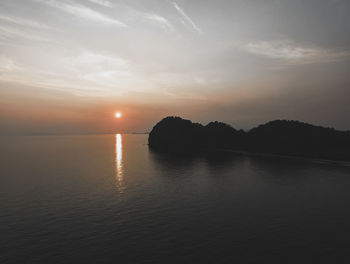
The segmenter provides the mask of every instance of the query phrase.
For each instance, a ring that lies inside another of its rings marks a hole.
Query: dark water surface
[[[100,135],[88,136],[0,137],[0,263],[257,263],[350,263],[350,167],[283,158],[255,157],[231,154],[194,157],[170,157],[150,152],[147,145],[147,135]]]

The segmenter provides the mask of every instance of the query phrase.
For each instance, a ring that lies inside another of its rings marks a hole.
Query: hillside
[[[221,149],[253,152],[296,156],[337,160],[350,160],[350,132],[338,131],[332,128],[327,128],[313,125],[297,121],[279,120],[272,121],[254,128],[249,131],[238,130],[227,124],[215,121],[210,123],[205,126],[177,117],[166,117],[155,125],[149,136],[149,144],[150,148],[161,151],[172,152],[195,152],[204,150],[208,151]]]

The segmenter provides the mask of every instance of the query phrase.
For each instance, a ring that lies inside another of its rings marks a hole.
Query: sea
[[[346,163],[334,163],[325,161],[216,152],[193,155],[173,155],[155,152],[149,149],[147,142],[148,135],[124,134],[103,135],[43,136],[0,136],[0,263],[43,263],[47,264],[64,263],[192,263],[350,263],[350,166]]]

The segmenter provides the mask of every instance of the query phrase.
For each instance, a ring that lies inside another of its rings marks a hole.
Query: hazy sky
[[[0,0],[0,134],[61,133],[147,131],[159,120],[167,115],[177,115],[204,123],[213,120],[225,121],[237,128],[248,128],[273,119],[292,119],[350,130],[350,0],[178,0],[174,1],[156,0]],[[114,111],[123,111],[123,118],[119,120],[114,119]]]

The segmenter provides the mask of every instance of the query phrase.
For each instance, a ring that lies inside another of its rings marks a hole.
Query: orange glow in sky
[[[122,115],[121,112],[116,112],[115,115],[116,118],[121,118]]]

